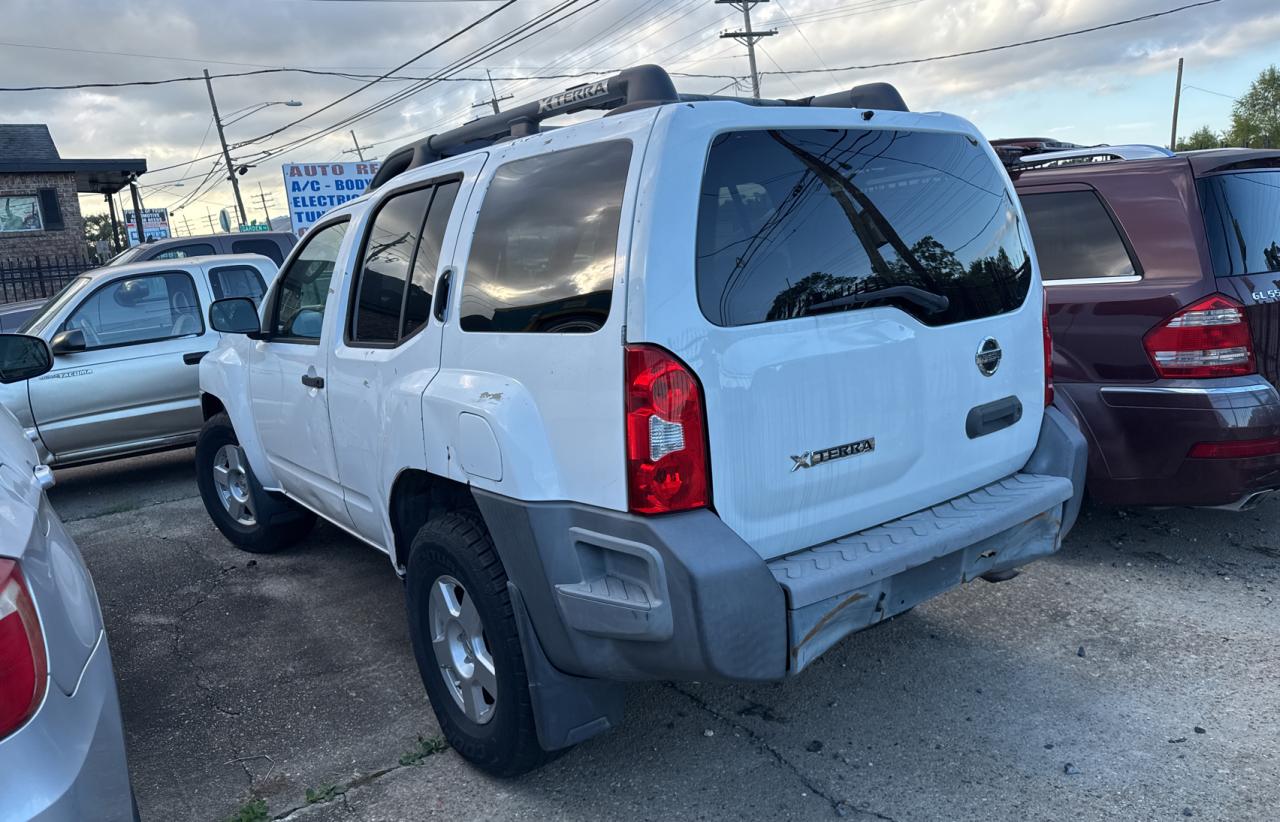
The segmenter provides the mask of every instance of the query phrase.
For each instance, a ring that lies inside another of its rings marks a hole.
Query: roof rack
[[[1027,153],[1017,150],[1017,146],[1009,144],[1005,141],[992,141],[1006,166],[1023,170],[1033,167],[1048,167],[1086,163],[1154,159],[1173,157],[1174,153],[1162,147],[1143,144],[1132,144],[1111,146],[1105,145],[1043,150]]]
[[[704,101],[731,101],[760,106],[838,107],[906,111],[907,107],[898,91],[888,83],[873,83],[830,94],[797,99],[772,100],[706,95],[678,95],[669,74],[657,65],[642,65],[622,71],[613,77],[571,87],[561,92],[512,109],[481,118],[449,131],[434,135],[398,148],[387,156],[367,188],[371,190],[405,171],[452,156],[507,140],[539,133],[543,120],[587,110],[603,110],[610,114],[670,103]]]

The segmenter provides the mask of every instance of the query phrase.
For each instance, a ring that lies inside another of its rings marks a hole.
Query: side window
[[[426,323],[430,311],[436,275],[439,265],[445,233],[460,186],[460,180],[437,185],[415,257],[416,259],[405,305],[403,336],[409,336]]]
[[[417,331],[426,321],[430,308],[433,287],[445,231],[460,183],[451,181],[406,192],[387,199],[375,214],[365,241],[348,337],[353,344],[394,344]]]
[[[459,316],[462,330],[472,332],[590,333],[603,326],[610,309],[621,207],[633,145],[627,141],[613,141],[569,149],[506,163],[495,171],[479,215],[466,268]]]
[[[88,297],[71,315],[60,330],[78,329],[83,332],[87,349],[91,349],[148,342],[203,333],[204,327],[193,281],[188,274],[181,272],[168,272],[120,279],[104,285]]]
[[[263,255],[273,260],[277,266],[282,264],[284,258],[280,247],[275,241],[260,239],[253,239],[241,240],[237,239],[232,242],[232,253],[251,253]]]
[[[204,243],[195,243],[177,246],[165,250],[147,259],[175,259],[198,256],[214,255],[216,252],[212,245]]]
[[[348,222],[343,220],[309,232],[299,253],[279,276],[279,286],[275,293],[270,327],[273,336],[309,341],[319,341],[329,286],[342,242],[348,227]]]
[[[265,284],[259,271],[255,267],[244,265],[213,268],[209,273],[210,284],[215,299],[235,297],[248,297],[258,306],[266,290]]]
[[[1096,193],[1091,190],[1034,194],[1022,194],[1020,198],[1026,214],[1040,266],[1042,278],[1046,281],[1091,278],[1129,277],[1137,275],[1138,271],[1112,217]]]

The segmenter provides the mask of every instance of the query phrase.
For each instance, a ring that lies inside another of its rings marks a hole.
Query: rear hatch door
[[[1247,167],[1201,176],[1196,183],[1204,218],[1211,264],[1217,279],[1217,289],[1245,305],[1260,373],[1275,386],[1280,387],[1280,151],[1273,158],[1254,159]]]
[[[1020,469],[1036,443],[1043,406],[1042,300],[1019,211],[1003,171],[985,143],[965,133],[883,128],[790,128],[723,130],[710,140],[698,199],[695,259],[685,263],[696,283],[695,332],[648,318],[661,343],[685,359],[703,383],[715,509],[725,522],[768,559],[891,520],[980,487]]]

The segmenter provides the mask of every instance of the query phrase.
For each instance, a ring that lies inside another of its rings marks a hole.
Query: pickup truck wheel
[[[254,553],[270,553],[278,551],[302,539],[314,525],[315,515],[281,496],[265,491],[254,476],[227,415],[221,412],[207,421],[197,440],[196,453],[197,482],[208,514],[223,535],[241,549]]]
[[[411,544],[406,583],[409,628],[417,663],[435,714],[449,744],[470,763],[497,776],[516,776],[540,767],[558,754],[544,751],[539,745],[517,625],[507,590],[507,576],[484,524],[476,513],[452,512],[425,523]]]

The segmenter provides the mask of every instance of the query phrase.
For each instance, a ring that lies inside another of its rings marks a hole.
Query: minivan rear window
[[[1020,238],[1017,211],[999,168],[978,143],[963,134],[870,129],[743,130],[717,136],[711,147],[702,185],[697,230],[697,291],[703,314],[716,325],[736,326],[891,304],[931,326],[987,317],[1017,309],[1027,296],[1031,275],[1028,255]]]
[[[1198,192],[1204,216],[1215,276],[1228,276],[1253,273],[1280,272],[1280,169],[1237,172],[1206,177],[1198,179]]]

